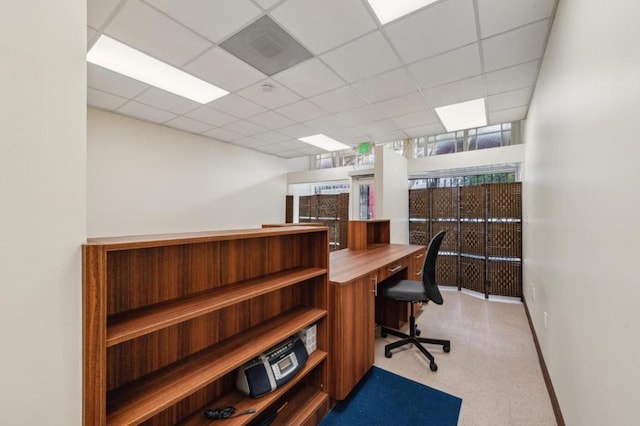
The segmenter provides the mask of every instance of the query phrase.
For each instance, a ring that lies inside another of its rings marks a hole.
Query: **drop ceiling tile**
[[[305,149],[310,146],[309,145],[301,141],[293,139],[288,140],[283,142],[281,142],[278,144],[288,150],[296,150],[300,151]]]
[[[314,135],[318,133],[317,131],[306,126],[299,124],[294,124],[296,125],[289,126],[278,130],[279,132],[289,136],[293,138],[300,138]]]
[[[235,117],[245,118],[265,112],[265,108],[234,94],[229,94],[208,104],[211,107]]]
[[[434,123],[427,125],[408,129],[404,129],[405,133],[410,137],[419,137],[433,135],[441,134],[446,132],[445,128],[439,123]]]
[[[396,97],[416,91],[418,88],[412,80],[404,68],[397,68],[397,69],[357,82],[352,85],[355,89],[365,96],[370,102],[376,102]]]
[[[202,106],[197,109],[185,114],[188,117],[202,122],[210,124],[214,126],[223,126],[239,120],[236,118],[228,115],[218,111],[210,108],[206,106]]]
[[[365,106],[342,112],[336,114],[336,116],[342,119],[346,123],[350,125],[356,125],[364,123],[371,122],[387,118],[385,114],[380,111],[379,109],[372,105],[365,105]]]
[[[328,113],[316,105],[306,100],[300,101],[278,109],[275,111],[295,121],[300,122],[306,121],[322,117],[328,115]]]
[[[108,70],[93,64],[87,63],[87,80],[88,86],[106,92],[129,99],[136,97],[149,87],[149,86],[136,80]]]
[[[521,107],[514,108],[488,113],[489,119],[488,124],[492,125],[521,120],[526,118],[528,106],[523,106]]]
[[[318,105],[325,110],[333,112],[338,112],[358,107],[368,103],[361,95],[349,86],[346,86],[311,98],[310,100]]]
[[[304,125],[325,134],[328,132],[338,130],[342,130],[347,127],[343,121],[334,116],[326,116],[318,119],[310,120],[304,123]]]
[[[248,86],[266,78],[266,75],[219,47],[214,47],[197,58],[184,67],[185,71],[228,91],[232,92]]]
[[[280,153],[284,151],[287,151],[287,149],[283,147],[276,143],[272,144],[256,147],[256,150],[267,154],[274,155]]]
[[[359,129],[368,134],[377,133],[397,131],[399,127],[392,120],[388,119],[384,119],[378,121],[367,123],[362,124],[358,126]]]
[[[540,58],[542,56],[548,30],[549,20],[545,20],[481,41],[484,55],[485,71],[488,72],[518,64]]]
[[[488,96],[487,101],[487,108],[489,113],[528,105],[531,98],[532,91],[532,87],[501,93],[496,95]]]
[[[117,112],[136,118],[157,123],[163,123],[177,116],[175,114],[162,110],[143,104],[133,101],[131,101],[118,109]]]
[[[252,136],[259,133],[265,132],[267,129],[263,127],[250,122],[245,120],[241,120],[224,126],[223,128],[235,132],[242,134],[246,136]]]
[[[171,16],[178,21],[214,42],[218,43],[258,17],[263,12],[249,0],[184,0],[178,1],[156,0],[146,0],[151,4]]]
[[[294,122],[273,111],[269,111],[250,118],[247,120],[264,127],[268,129],[278,129],[284,127],[289,126],[294,124]]]
[[[87,0],[86,6],[87,8],[87,25],[99,30],[107,21],[110,16],[115,10],[121,0]]]
[[[255,148],[255,147],[267,145],[267,143],[261,140],[251,137],[247,137],[245,138],[234,141],[233,140],[233,144],[244,147],[251,148]]]
[[[436,107],[448,105],[484,97],[485,93],[484,80],[482,76],[474,77],[443,85],[424,90],[423,92],[430,105]]]
[[[281,0],[255,0],[256,3],[265,10],[270,8],[280,1]]]
[[[395,117],[392,120],[398,127],[404,129],[408,128],[412,128],[424,126],[439,122],[439,118],[433,109],[429,109],[425,110]]]
[[[275,131],[268,131],[266,132],[257,134],[253,136],[256,140],[257,139],[264,141],[268,143],[276,143],[285,141],[290,139],[290,137]]]
[[[293,91],[303,96],[308,97],[335,89],[344,85],[346,83],[326,66],[316,58],[312,58],[274,75],[272,78]]]
[[[336,128],[327,132],[327,136],[331,137],[339,141],[348,145],[352,143],[352,141],[360,141],[368,139],[367,134],[362,130],[358,128],[354,127],[345,127],[343,128]]]
[[[556,0],[478,0],[479,19],[482,38],[486,38],[508,30],[546,18],[551,17]]]
[[[301,98],[282,85],[271,79],[267,79],[246,88],[238,92],[238,94],[259,104],[270,109],[274,109],[300,100]],[[266,83],[274,88],[270,91],[264,91],[262,87]]]
[[[165,125],[182,130],[188,132],[198,134],[205,132],[212,129],[211,125],[195,120],[185,117],[177,117],[164,123]]]
[[[217,128],[204,133],[203,135],[214,139],[226,142],[231,142],[240,139],[244,138],[245,136],[235,132],[221,128]]]
[[[99,108],[107,110],[112,110],[116,109],[121,106],[129,100],[124,98],[92,88],[87,88],[87,101],[88,105]]]
[[[398,131],[389,132],[375,133],[371,135],[373,141],[378,142],[386,142],[402,140],[406,139],[408,137],[406,133],[402,131],[398,130]]]
[[[152,87],[151,88],[135,98],[136,101],[181,115],[194,110],[201,106],[201,104],[177,95]]]
[[[490,95],[526,87],[533,86],[536,80],[538,71],[539,64],[539,60],[529,62],[485,74],[487,94]]]
[[[422,111],[430,107],[421,93],[417,91],[406,95],[380,102],[375,103],[376,106],[389,117],[394,117],[411,113],[413,112]]]
[[[398,67],[401,65],[396,55],[380,31],[376,31],[349,43],[321,56],[321,59],[326,63],[342,77],[349,82],[353,82],[379,74]]]
[[[327,151],[325,151],[317,147],[307,146],[309,147],[305,148],[298,149],[298,152],[304,155],[315,155],[320,154]]]
[[[443,84],[471,77],[481,73],[481,67],[479,49],[478,44],[473,44],[463,48],[417,62],[409,66],[409,70],[413,75],[421,88],[429,88]]]
[[[315,54],[319,54],[375,29],[376,25],[371,16],[360,0],[289,0],[278,6],[271,12],[271,16],[287,31]]]
[[[191,60],[211,46],[210,42],[185,28],[157,10],[137,0],[129,0],[105,29],[106,34],[147,54],[175,66],[180,66]]]
[[[400,55],[407,64],[420,59],[430,57],[465,45],[477,41],[477,36],[473,0],[448,0],[439,2],[405,18],[394,21],[383,28]]]

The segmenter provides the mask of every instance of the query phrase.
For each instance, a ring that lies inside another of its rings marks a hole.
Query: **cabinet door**
[[[330,284],[330,296],[331,304],[330,317],[331,329],[330,340],[332,357],[331,361],[331,396],[338,400],[344,399],[353,388],[373,365],[374,361],[374,346],[375,334],[374,311],[374,297],[375,275],[367,275],[343,285]]]

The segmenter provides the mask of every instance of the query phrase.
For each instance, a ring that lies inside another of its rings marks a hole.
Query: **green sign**
[[[358,146],[358,152],[361,154],[366,154],[370,152],[370,145],[367,141],[367,143],[360,143]]]

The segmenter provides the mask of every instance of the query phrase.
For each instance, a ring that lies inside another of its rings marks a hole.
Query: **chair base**
[[[412,344],[420,350],[430,362],[430,367],[431,371],[437,371],[437,365],[432,354],[422,345],[423,343],[430,344],[441,345],[445,353],[450,352],[450,341],[446,340],[418,337],[420,333],[415,324],[415,319],[413,311],[413,305],[412,303],[409,330],[409,335],[396,330],[385,327],[381,327],[381,336],[386,337],[387,333],[401,338],[401,340],[385,345],[385,357],[391,358],[392,354],[391,350],[408,344]]]

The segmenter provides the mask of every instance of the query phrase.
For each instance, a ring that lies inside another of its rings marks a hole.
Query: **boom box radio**
[[[273,391],[287,382],[303,367],[307,360],[308,354],[304,344],[298,335],[295,335],[276,346],[239,368],[237,376],[236,385],[239,391],[251,397],[256,398]]]

